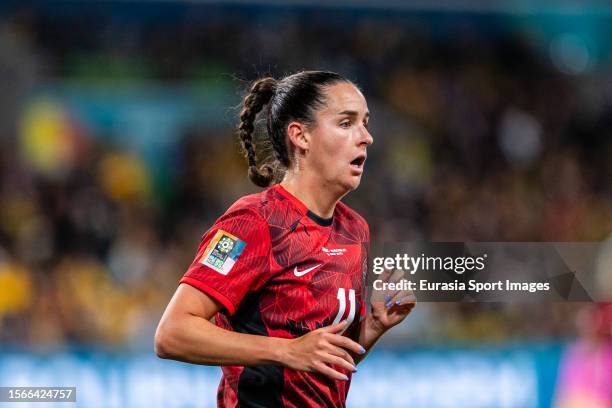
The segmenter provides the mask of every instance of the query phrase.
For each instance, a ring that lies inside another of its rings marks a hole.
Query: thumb
[[[347,322],[348,321],[344,320],[338,323],[329,325],[322,328],[321,327],[321,331],[327,332],[330,333],[338,333],[342,331],[346,326]]]

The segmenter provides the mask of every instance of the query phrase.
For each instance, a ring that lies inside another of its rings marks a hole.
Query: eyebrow
[[[356,111],[350,110],[346,110],[339,113],[337,114],[340,115],[357,116],[360,114]],[[365,116],[365,118],[369,118],[370,114],[369,111],[366,111]]]

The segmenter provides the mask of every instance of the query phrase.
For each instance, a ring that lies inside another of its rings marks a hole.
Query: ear
[[[309,138],[307,134],[306,127],[305,125],[299,122],[293,121],[288,124],[287,130],[287,134],[292,145],[301,150],[305,151],[309,150]]]

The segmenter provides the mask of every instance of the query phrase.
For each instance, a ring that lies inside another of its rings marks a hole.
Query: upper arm
[[[181,316],[195,316],[210,320],[215,314],[221,310],[222,306],[219,302],[207,294],[185,283],[179,285],[168,305],[160,322],[160,326],[164,324],[167,319],[180,319]]]
[[[218,220],[213,227],[204,234],[195,257],[182,279],[180,284],[161,318],[156,335],[156,343],[162,344],[186,325],[190,325],[195,316],[209,321],[215,314],[223,309],[229,315],[233,314],[246,294],[262,286],[268,280],[270,244],[268,225],[260,215],[248,209],[228,213]]]
[[[157,328],[155,335],[154,344],[155,351],[158,356],[164,358],[170,358],[172,348],[171,343],[176,333],[182,332],[185,325],[190,325],[194,317],[202,318],[209,321],[223,307],[214,298],[187,284],[180,284],[166,308]]]

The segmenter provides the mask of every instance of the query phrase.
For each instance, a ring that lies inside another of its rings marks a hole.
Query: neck
[[[308,209],[317,215],[323,218],[332,218],[337,203],[346,193],[337,192],[323,181],[321,180],[321,176],[312,174],[303,170],[298,173],[289,169],[280,185],[306,205]]]

